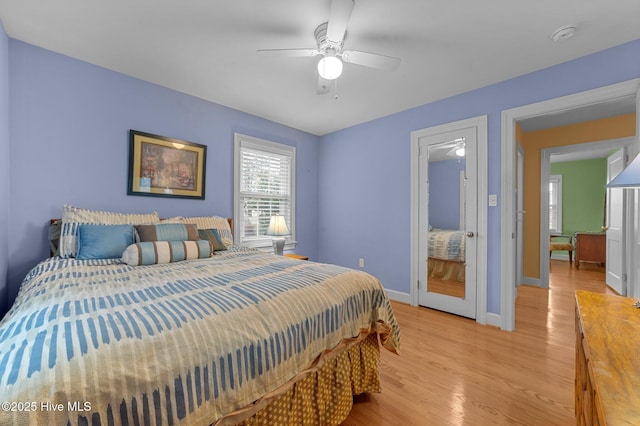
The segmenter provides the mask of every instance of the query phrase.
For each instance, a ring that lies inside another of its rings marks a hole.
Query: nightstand
[[[285,253],[284,256],[295,259],[302,260],[309,260],[309,258],[308,256],[300,255],[293,253]]]

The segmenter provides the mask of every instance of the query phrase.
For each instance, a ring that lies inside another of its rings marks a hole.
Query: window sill
[[[243,246],[257,249],[261,251],[268,252],[273,252],[273,246],[271,242],[266,243],[262,242],[247,242],[243,243],[241,242],[236,244],[238,244]],[[297,241],[291,241],[285,243],[284,250],[295,250],[297,243]]]

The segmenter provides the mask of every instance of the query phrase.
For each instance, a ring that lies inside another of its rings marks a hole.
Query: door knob
[[[601,230],[603,231],[607,231],[609,227],[607,226],[601,226]]]
[[[474,232],[470,231],[469,230],[466,235],[471,238],[475,237],[474,236]]]

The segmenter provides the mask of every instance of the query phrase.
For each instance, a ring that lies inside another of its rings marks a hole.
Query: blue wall
[[[9,41],[1,21],[0,24],[0,318],[7,308],[7,281],[8,259],[9,190],[10,168],[10,155],[9,146],[10,142],[9,123]]]
[[[126,212],[157,211],[161,217],[203,215],[231,216],[233,212],[233,134],[237,132],[297,147],[297,227],[298,251],[317,259],[318,137],[307,133],[111,71],[30,45],[10,39],[11,176],[8,280],[10,303],[14,299],[22,278],[34,264],[48,255],[46,224],[51,217],[60,217],[63,203],[93,209]],[[129,128],[207,145],[206,200],[172,199],[126,195],[128,163],[128,136]]]
[[[319,253],[321,261],[356,267],[358,258],[365,258],[365,269],[377,276],[388,289],[410,294],[410,131],[482,115],[488,115],[488,193],[500,195],[501,114],[503,110],[579,92],[640,77],[640,39],[613,48],[503,82],[408,110],[323,136],[320,143]],[[487,307],[489,312],[500,313],[500,206],[488,209],[488,288]],[[439,84],[426,80],[423,84]]]
[[[536,72],[319,137],[19,42],[0,33],[0,169],[2,176],[0,186],[0,291],[7,287],[10,304],[26,271],[47,254],[46,227],[49,218],[60,216],[64,202],[88,208],[118,211],[157,211],[161,216],[207,214],[232,215],[232,184],[233,132],[239,132],[297,147],[298,250],[314,259],[354,267],[364,257],[366,270],[377,276],[388,290],[410,293],[410,131],[486,114],[489,126],[489,194],[500,194],[500,117],[503,110],[640,77],[640,40]],[[179,138],[208,145],[206,201],[126,196],[128,129],[133,129]],[[500,209],[491,207],[488,213],[488,311],[500,313]]]
[[[465,163],[461,160],[444,160],[446,161],[429,162],[428,172],[429,176],[429,225],[435,228],[444,229],[460,229],[460,172],[465,169]]]

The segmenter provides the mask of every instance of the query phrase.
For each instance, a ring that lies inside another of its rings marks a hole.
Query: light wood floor
[[[575,356],[574,293],[576,289],[611,293],[604,283],[604,268],[594,264],[584,264],[579,271],[567,262],[552,260],[550,268],[550,291],[527,285],[518,287],[515,332],[506,332],[492,326],[477,325],[475,321],[428,309],[394,302],[393,307],[401,328],[401,353],[399,357],[382,349],[381,362],[383,393],[358,396],[351,414],[343,424],[368,426],[379,425],[574,425],[574,372]]]

